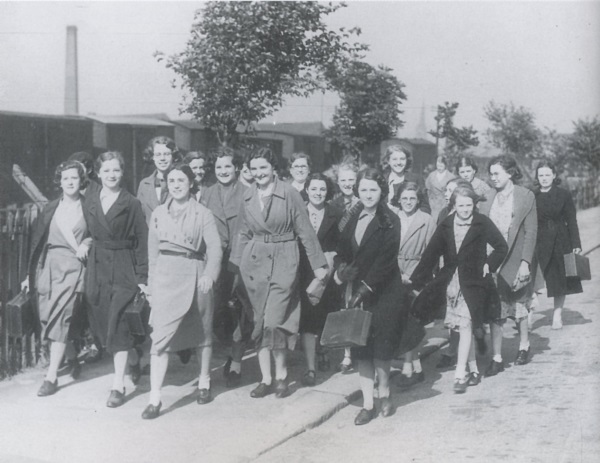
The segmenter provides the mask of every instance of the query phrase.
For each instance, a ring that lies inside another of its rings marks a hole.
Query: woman
[[[188,165],[176,163],[166,176],[170,199],[153,212],[149,230],[148,247],[149,269],[149,287],[148,296],[152,308],[151,391],[148,405],[142,414],[142,419],[153,419],[159,417],[161,405],[161,389],[168,366],[169,353],[195,348],[200,365],[197,404],[206,404],[212,400],[210,384],[210,364],[212,353],[213,286],[219,276],[222,254],[221,244],[213,215],[208,209],[191,198],[195,187],[194,174]]]
[[[306,290],[313,280],[311,267],[303,251],[300,259],[301,303],[300,329],[303,348],[307,364],[307,370],[302,379],[302,383],[307,386],[314,386],[316,382],[316,370],[317,342],[322,332],[327,314],[337,308],[338,300],[338,294],[336,286],[333,282],[329,281],[318,303],[312,302],[307,294]],[[316,173],[309,175],[305,183],[305,187],[309,202],[307,208],[311,224],[318,237],[319,242],[327,260],[329,269],[333,269],[333,260],[339,236],[338,223],[342,216],[343,211],[327,203],[332,194],[332,190],[329,178],[322,174]],[[320,357],[321,370],[327,362],[324,358],[327,354],[321,352]]]
[[[311,171],[310,157],[305,152],[298,152],[292,154],[291,158],[290,173],[292,180],[291,184],[300,194],[305,202],[309,201],[305,190],[305,183]]]
[[[60,164],[55,171],[55,181],[62,190],[62,196],[48,203],[34,223],[32,239],[32,253],[28,268],[28,278],[22,284],[23,289],[35,288],[38,298],[38,308],[42,329],[41,340],[50,342],[50,359],[47,373],[37,395],[41,397],[54,394],[58,389],[57,373],[65,353],[70,326],[77,306],[81,299],[85,269],[84,265],[87,257],[91,240],[88,236],[88,232],[82,209],[82,199],[80,191],[88,186],[84,165],[76,161],[68,161]],[[76,380],[81,370],[76,355],[68,359],[73,369],[72,376]]]
[[[570,192],[558,187],[560,180],[557,176],[556,168],[554,164],[548,161],[541,161],[536,168],[536,179],[539,189],[535,194],[537,211],[538,227],[536,254],[546,282],[547,296],[554,298],[554,307],[552,329],[558,330],[563,328],[562,315],[566,295],[571,294],[582,293],[582,288],[580,279],[576,277],[566,277],[564,261],[564,255],[572,252],[576,254],[581,254],[581,245],[575,207]]]
[[[393,210],[399,215],[402,230],[398,258],[398,263],[403,285],[409,285],[411,276],[419,261],[436,228],[436,224],[432,216],[418,209],[419,204],[418,195],[418,184],[409,181],[403,185],[392,201]],[[420,361],[418,348],[405,353],[403,368],[397,383],[402,389],[424,381],[424,375]]]
[[[425,183],[425,185],[431,209],[431,214],[433,217],[437,217],[440,211],[446,204],[444,196],[446,186],[449,180],[455,178],[455,175],[448,171],[447,166],[447,158],[444,156],[438,156],[436,160],[436,169],[427,176]]]
[[[298,238],[304,248],[315,278],[325,279],[327,262],[318,242],[316,234],[310,223],[305,206],[298,192],[290,185],[277,179],[275,173],[277,166],[275,155],[269,148],[259,148],[249,154],[247,161],[256,182],[245,194],[239,235],[230,261],[238,267],[254,310],[254,329],[251,338],[257,343],[259,364],[262,376],[261,382],[251,393],[252,398],[263,398],[274,390],[278,399],[288,395],[286,349],[293,349],[298,329],[300,312],[298,268],[299,258]],[[271,355],[275,361],[275,376],[274,387],[271,369]]]
[[[433,280],[425,288],[415,302],[414,310],[418,318],[429,319],[424,313],[442,305],[446,306],[446,323],[450,328],[459,329],[458,359],[455,373],[454,392],[463,394],[469,385],[477,385],[481,380],[476,361],[473,338],[473,329],[482,324],[487,315],[489,293],[495,289],[491,274],[497,270],[507,253],[507,245],[497,228],[488,218],[474,211],[478,196],[471,188],[459,187],[452,193],[450,203],[456,212],[445,219],[434,234],[411,278],[414,288],[419,290],[431,279],[433,270],[439,262],[439,258],[443,255],[444,265]],[[487,252],[488,244],[493,250],[488,256]],[[467,377],[467,363],[470,372]]]
[[[397,261],[400,239],[400,219],[386,206],[387,190],[388,185],[384,177],[378,170],[369,168],[359,173],[355,190],[362,204],[361,210],[354,214],[341,234],[337,249],[335,281],[339,284],[346,283],[346,294],[350,295],[348,307],[362,307],[373,314],[366,347],[352,348],[352,359],[357,361],[364,406],[354,420],[356,425],[365,425],[377,415],[374,405],[374,386],[375,374],[378,379],[378,389],[382,416],[387,417],[393,413],[393,404],[390,397],[389,380],[390,364],[399,346],[402,329],[402,312],[405,307],[405,292],[402,286]]]
[[[128,360],[131,362],[130,371],[132,383],[137,384],[141,373],[140,362],[140,353],[133,347],[142,343],[130,333],[125,317],[125,312],[131,305],[137,293],[146,291],[148,265],[147,258],[147,241],[148,229],[140,201],[121,187],[124,165],[124,161],[121,153],[108,151],[100,155],[97,160],[97,171],[102,184],[100,192],[86,199],[87,207],[84,212],[92,240],[85,281],[85,290],[88,302],[91,308],[90,323],[92,330],[109,353],[113,354],[114,371],[113,382],[107,406],[113,408],[121,406],[125,401],[124,378]]]
[[[210,173],[210,157],[201,151],[189,151],[184,157],[183,162],[191,168],[195,176],[195,191],[194,198],[198,201],[200,201],[204,192],[208,186]]]
[[[461,178],[470,182],[475,192],[481,197],[489,199],[493,196],[493,189],[485,182],[475,176],[477,174],[478,168],[474,159],[470,156],[460,156],[456,166],[456,174]]]
[[[241,168],[239,178],[240,184],[241,182],[244,186],[249,187],[254,183],[254,178],[246,162],[244,161]]]

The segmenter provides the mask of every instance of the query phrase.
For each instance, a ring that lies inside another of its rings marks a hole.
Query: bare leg
[[[45,379],[53,383],[57,378],[57,373],[63,358],[66,348],[66,344],[61,342],[56,342],[52,341],[50,348],[50,360],[47,373]]]
[[[302,342],[304,353],[306,358],[307,366],[308,371],[315,371],[316,355],[317,335],[310,333],[302,333]]]
[[[363,408],[367,410],[372,410],[374,406],[374,385],[375,369],[373,361],[367,360],[358,360],[359,381],[363,397]]]
[[[169,357],[168,353],[164,352],[161,354],[152,354],[150,359],[151,371],[150,373],[151,387],[149,402],[150,405],[158,406],[161,401],[161,390],[167,370],[169,361]]]
[[[122,392],[124,388],[124,381],[125,371],[127,366],[128,356],[128,351],[121,351],[114,353],[113,358],[114,369],[115,371],[114,373],[112,389],[117,391]]]
[[[267,385],[270,385],[272,381],[271,366],[271,353],[269,349],[265,348],[260,348],[258,352],[258,356],[259,364],[262,376],[262,380],[261,382]]]

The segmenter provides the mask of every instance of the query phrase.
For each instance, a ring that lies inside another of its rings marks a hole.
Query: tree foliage
[[[597,116],[591,119],[579,120],[574,122],[574,131],[568,138],[567,144],[570,157],[578,162],[583,164],[585,168],[590,169],[593,176],[597,176],[600,172],[600,120]]]
[[[392,69],[382,66],[374,67],[364,62],[354,60],[342,68],[335,69],[328,75],[332,88],[338,92],[340,97],[340,102],[333,116],[333,126],[327,130],[325,136],[329,141],[338,145],[345,152],[357,158],[363,151],[365,147],[378,144],[383,140],[393,137],[399,127],[404,124],[400,117],[402,113],[400,106],[406,96],[402,90],[404,86],[392,73]]]
[[[216,131],[222,144],[231,141],[241,127],[245,131],[252,131],[252,124],[270,115],[280,107],[287,96],[306,96],[326,85],[324,76],[328,69],[339,67],[343,62],[360,56],[366,45],[350,41],[361,32],[358,28],[332,30],[324,22],[325,17],[346,6],[343,2],[333,5],[314,2],[216,2],[209,2],[201,9],[197,11],[189,40],[184,51],[167,58],[166,65],[181,78],[181,85],[189,94],[183,105],[183,109],[204,125]],[[157,53],[159,59],[165,58],[161,53]]]
[[[479,145],[479,140],[477,136],[477,131],[471,126],[458,128],[454,124],[454,118],[460,104],[456,102],[450,103],[445,101],[444,105],[438,105],[437,109],[436,122],[436,130],[428,132],[438,140],[445,139],[444,154],[449,160],[451,164],[459,156],[471,147]]]

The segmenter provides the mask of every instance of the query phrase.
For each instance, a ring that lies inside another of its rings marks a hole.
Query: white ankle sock
[[[525,342],[527,343],[520,342],[519,349],[520,350],[525,350],[525,351],[529,349],[530,345],[529,341]]]
[[[496,354],[493,356],[493,360],[496,362],[497,362],[501,363],[502,361],[502,356],[498,354]]]
[[[417,360],[413,360],[412,364],[413,370],[415,373],[421,373],[422,371],[422,367],[420,359],[416,359]]]
[[[239,374],[241,371],[241,362],[236,362],[232,361],[230,366],[230,370],[231,372],[235,372]]]
[[[413,372],[413,367],[412,363],[405,363],[403,364],[402,373],[404,376],[411,377]]]

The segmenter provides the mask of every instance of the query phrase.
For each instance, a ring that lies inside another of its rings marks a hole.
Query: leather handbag
[[[578,277],[582,280],[591,280],[591,273],[589,259],[586,257],[579,254],[572,253],[564,255],[565,271],[567,277]]]
[[[132,304],[126,309],[125,314],[126,319],[130,333],[137,336],[146,336],[149,332],[149,327],[150,307],[145,295],[142,291],[138,291]]]
[[[23,290],[7,303],[6,319],[8,327],[8,336],[15,338],[19,338],[32,333],[34,329],[34,311],[31,294],[24,290]]]
[[[326,319],[320,342],[322,346],[333,348],[359,347],[366,346],[372,318],[371,312],[366,311],[359,309],[346,309],[329,313]]]

